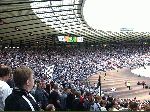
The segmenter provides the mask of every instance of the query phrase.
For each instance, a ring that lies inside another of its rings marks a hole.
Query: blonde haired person
[[[23,67],[18,68],[15,70],[13,75],[15,84],[15,88],[13,90],[12,94],[11,94],[6,98],[5,102],[5,106],[4,110],[7,111],[39,111],[40,109],[36,101],[32,95],[31,96],[30,92],[34,85],[33,72],[30,68],[26,67],[23,66]]]

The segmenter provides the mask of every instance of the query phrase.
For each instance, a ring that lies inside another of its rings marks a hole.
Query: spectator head
[[[130,110],[135,111],[139,110],[138,109],[138,103],[134,102],[129,102],[129,106]]]
[[[36,81],[37,87],[37,88],[41,88],[41,81],[39,80]]]
[[[0,79],[6,82],[9,78],[11,74],[11,68],[2,64],[0,66]]]
[[[45,81],[41,81],[41,86],[44,90],[46,87],[46,82]]]
[[[14,77],[15,86],[19,88],[24,89],[27,91],[31,91],[32,87],[33,89],[34,84],[33,75],[33,71],[29,68],[24,66],[22,67],[16,68],[16,70],[15,70],[13,75]]]
[[[76,97],[80,98],[81,94],[81,93],[76,91],[75,94]]]
[[[106,106],[107,102],[105,100],[101,100],[100,103],[101,106],[104,107]]]
[[[49,93],[51,89],[51,85],[50,84],[46,84],[46,89]]]
[[[117,105],[118,105],[116,100],[114,99],[111,103],[112,107],[115,107],[115,109]]]
[[[123,107],[126,108],[128,108],[128,103],[126,103],[128,102],[124,103]]]
[[[104,96],[103,95],[102,100],[106,100],[106,97]]]
[[[47,105],[45,110],[48,111],[55,111],[55,108],[53,104],[49,104]]]
[[[95,95],[95,100],[96,102],[100,102],[101,98],[101,97],[97,95],[96,97]]]
[[[93,102],[94,101],[94,97],[93,94],[90,93],[87,97],[90,102]]]
[[[150,104],[148,104],[144,106],[144,111],[150,111]]]
[[[113,100],[113,97],[108,96],[107,100],[110,102],[114,101]]]
[[[54,90],[58,90],[59,89],[58,84],[55,84],[53,88]]]

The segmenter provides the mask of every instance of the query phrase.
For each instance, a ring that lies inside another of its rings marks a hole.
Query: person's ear
[[[30,85],[30,81],[28,79],[26,83],[27,85],[28,87]]]

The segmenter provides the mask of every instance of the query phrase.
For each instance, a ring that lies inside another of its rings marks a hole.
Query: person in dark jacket
[[[80,96],[81,96],[80,92],[75,92],[75,99],[73,101],[73,106],[72,110],[75,111],[83,111],[84,110],[83,105],[80,100]]]
[[[70,90],[69,88],[68,91],[68,92],[66,100],[66,106],[68,111],[71,111],[73,108],[73,102],[75,98],[75,89]]]
[[[41,109],[45,110],[45,109],[48,104],[48,98],[49,96],[47,92],[42,88],[41,83],[40,81],[37,85],[37,88],[36,88],[34,96],[37,102],[41,105]]]
[[[54,85],[54,89],[51,93],[49,97],[49,103],[54,105],[56,109],[56,111],[62,110],[61,109],[60,100],[60,96],[58,92],[58,85]]]
[[[30,92],[33,87],[34,83],[33,76],[33,72],[30,68],[24,67],[19,67],[21,68],[17,68],[14,72],[13,77],[14,75],[15,88],[13,90],[12,94],[11,94],[6,98],[5,102],[5,106],[4,110],[7,111],[39,111],[40,109],[36,101],[32,95],[31,96]]]

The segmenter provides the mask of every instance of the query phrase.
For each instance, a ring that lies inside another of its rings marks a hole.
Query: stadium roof
[[[15,45],[24,44],[29,45],[27,44],[33,45],[37,44],[37,43],[41,45],[49,44],[53,44],[54,38],[57,42],[56,36],[59,35],[70,35],[81,36],[84,38],[84,42],[96,43],[101,42],[99,43],[119,42],[140,41],[144,41],[144,42],[150,39],[150,32],[134,32],[130,29],[123,28],[118,32],[108,31],[104,31],[101,29],[97,30],[89,26],[87,22],[85,20],[83,14],[83,9],[85,2],[85,0],[1,0],[0,5],[0,40],[1,38],[0,44],[6,45],[11,44]]]

